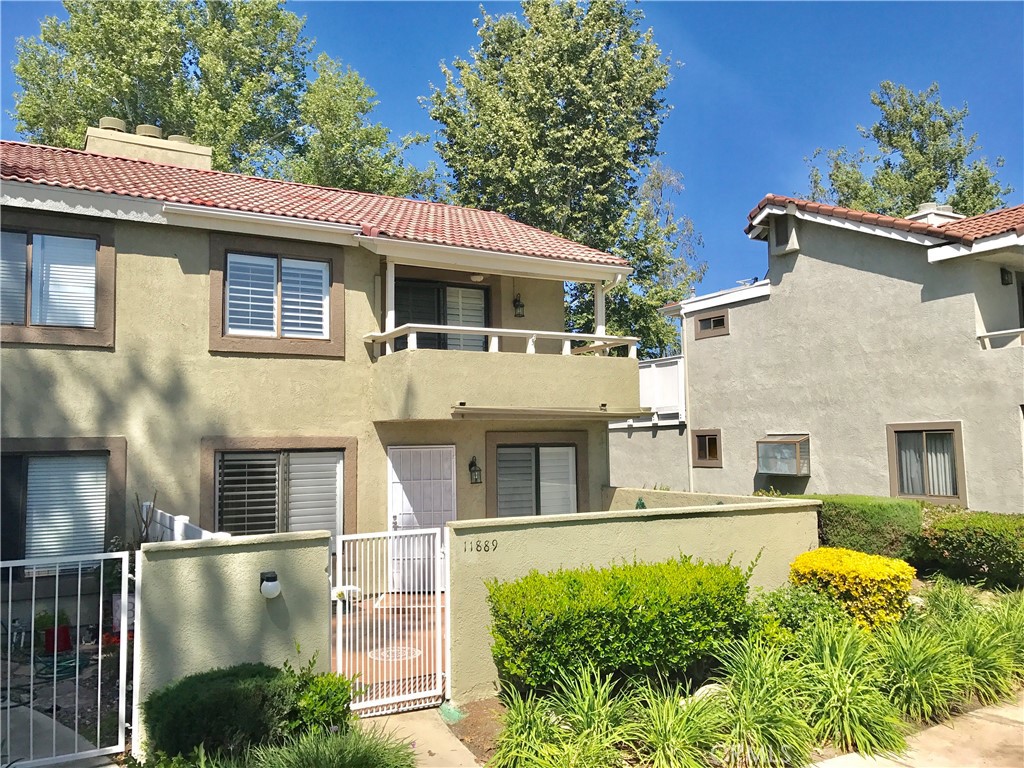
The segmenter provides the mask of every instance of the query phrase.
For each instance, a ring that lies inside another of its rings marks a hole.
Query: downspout
[[[688,369],[688,364],[686,324],[686,316],[683,308],[680,304],[680,337],[683,368],[683,388],[684,432],[686,443],[688,492],[694,493],[692,454],[690,437],[691,405],[689,394],[690,379]]]

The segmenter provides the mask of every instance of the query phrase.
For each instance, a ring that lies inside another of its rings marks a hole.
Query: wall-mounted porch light
[[[523,318],[525,315],[525,305],[521,299],[521,295],[517,293],[514,298],[513,302],[514,312],[514,316],[518,318]]]
[[[260,592],[268,600],[275,598],[281,594],[281,585],[278,579],[278,574],[274,571],[268,571],[260,573]]]
[[[482,481],[482,470],[478,464],[475,456],[473,456],[470,461],[468,468],[469,469],[470,483],[473,484],[480,484]]]
[[[1000,268],[1000,272],[1001,284],[1005,286],[1013,284],[1013,276],[1010,270],[1006,268]]]

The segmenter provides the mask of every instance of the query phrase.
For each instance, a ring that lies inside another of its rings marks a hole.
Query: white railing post
[[[491,334],[488,338],[488,352],[499,352],[500,350],[499,344],[500,340],[499,336],[495,334]]]
[[[571,340],[567,338],[562,340],[561,353],[563,356],[567,355],[571,355]]]
[[[536,351],[536,335],[531,335],[528,339],[526,351],[527,354],[534,354]]]
[[[631,359],[636,359],[638,354],[638,344],[635,340],[629,344],[628,351],[628,357]]]
[[[395,328],[396,319],[395,304],[395,264],[389,260],[386,263],[385,273],[385,333],[391,333]],[[392,338],[388,338],[385,347],[385,354],[391,354],[394,350],[394,342]]]
[[[418,349],[417,342],[417,337],[418,335],[416,331],[412,331],[407,335],[408,345],[407,344],[408,349],[413,350]]]
[[[605,294],[603,281],[598,281],[594,283],[594,301],[595,323],[595,334],[599,336],[604,336],[606,327],[605,312]]]

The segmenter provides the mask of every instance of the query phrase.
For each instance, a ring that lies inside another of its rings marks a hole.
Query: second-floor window
[[[412,280],[398,280],[396,284],[396,323],[400,326],[406,324],[444,325],[482,328],[487,326],[487,294],[486,289]],[[482,334],[454,334],[424,333],[418,335],[417,344],[421,348],[449,349],[475,351],[486,350],[487,337]],[[407,343],[403,337],[397,340],[396,348],[403,349]]]
[[[96,328],[97,243],[95,238],[32,233],[4,230],[0,235],[0,322],[6,325],[81,328]]]
[[[228,252],[225,291],[225,322],[227,334],[259,337],[324,339],[329,337],[329,321],[330,265],[326,262]]]

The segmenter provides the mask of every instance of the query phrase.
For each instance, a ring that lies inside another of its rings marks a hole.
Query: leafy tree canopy
[[[421,193],[431,172],[422,174],[402,162],[403,149],[424,138],[412,136],[392,144],[387,128],[369,121],[375,94],[358,75],[323,56],[311,64],[312,41],[302,35],[305,21],[272,0],[141,0],[137,2],[106,2],[102,0],[64,0],[69,19],[45,18],[38,37],[19,38],[14,72],[21,91],[15,94],[16,129],[30,141],[77,148],[83,146],[85,130],[106,115],[122,118],[131,127],[145,122],[159,125],[166,134],[184,134],[213,149],[213,168],[269,176],[294,175],[303,181],[391,194]],[[311,83],[306,74],[311,68],[317,76]]]
[[[476,22],[480,45],[465,58],[443,66],[444,86],[433,89],[427,104],[432,118],[440,124],[437,151],[450,170],[450,193],[455,202],[505,213],[515,219],[628,259],[636,271],[628,284],[616,287],[609,302],[608,330],[642,335],[642,354],[655,354],[672,343],[673,327],[655,311],[664,302],[679,298],[701,275],[686,261],[699,241],[689,220],[676,217],[670,199],[680,188],[678,173],[653,165],[659,132],[669,111],[662,96],[671,72],[650,30],[641,30],[642,14],[619,0],[524,0],[522,17],[486,15]],[[593,330],[593,297],[589,285],[569,285],[567,293],[567,324],[571,330]]]
[[[873,142],[874,150],[861,148],[852,153],[845,147],[827,150],[820,148],[808,159],[810,199],[850,208],[894,216],[906,216],[916,211],[920,203],[934,201],[950,204],[955,211],[969,216],[983,213],[1003,205],[1003,196],[1014,191],[997,180],[997,170],[1004,162],[1000,156],[991,166],[985,157],[970,158],[982,148],[977,145],[977,134],[966,135],[964,125],[969,108],[946,108],[941,104],[938,83],[917,94],[905,86],[884,81],[877,92],[871,92],[871,103],[881,111],[880,119],[868,129],[858,125],[860,136]]]

